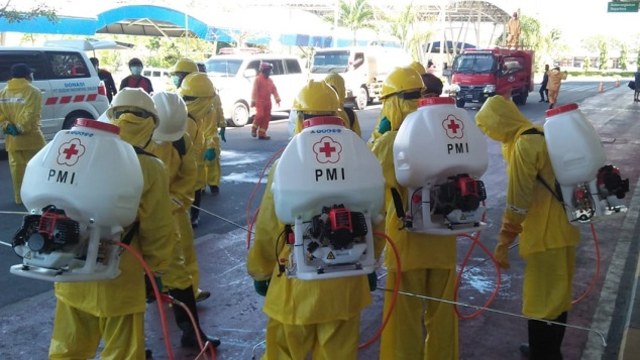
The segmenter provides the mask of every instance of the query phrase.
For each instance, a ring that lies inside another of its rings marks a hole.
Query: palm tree
[[[353,33],[353,44],[356,45],[356,33],[358,29],[369,28],[374,28],[373,22],[375,19],[375,15],[373,7],[369,4],[369,0],[339,0],[339,8],[338,25],[348,27]],[[334,15],[329,15],[324,19],[333,23],[334,19]]]

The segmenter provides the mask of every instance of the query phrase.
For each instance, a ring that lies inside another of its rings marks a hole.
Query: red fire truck
[[[533,66],[534,52],[530,50],[520,50],[500,48],[492,49],[470,49],[466,50],[455,58],[452,67],[451,79],[452,89],[455,94],[457,106],[462,108],[467,103],[477,103],[482,104],[488,98],[503,91],[508,87],[512,88],[512,98],[516,104],[522,105],[526,103],[529,92],[533,90]]]

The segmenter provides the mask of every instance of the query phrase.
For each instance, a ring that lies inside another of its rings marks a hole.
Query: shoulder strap
[[[133,239],[134,235],[138,232],[140,224],[139,221],[135,221],[131,226],[124,236],[121,238],[121,242],[127,245],[130,245]]]
[[[355,121],[355,113],[353,109],[349,107],[344,107],[344,110],[347,115],[349,119],[349,123],[350,129],[352,129]]]
[[[197,122],[196,118],[189,113],[188,114],[188,118],[197,123]]]
[[[173,147],[174,147],[179,154],[181,158],[186,154],[186,143],[184,137],[184,136],[179,139],[175,141],[172,142]]]
[[[564,203],[559,183],[555,180],[555,190],[551,188],[551,187],[538,173],[535,178],[544,185],[544,187],[552,193],[552,194],[559,202]],[[544,133],[539,130],[535,128],[529,128],[520,135],[540,135],[544,136]]]
[[[134,150],[135,150],[136,154],[141,155],[145,155],[158,158],[157,157],[157,156],[153,154],[148,152],[141,148],[137,146],[133,146]]]

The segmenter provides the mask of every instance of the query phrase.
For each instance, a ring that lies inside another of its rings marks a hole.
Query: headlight
[[[492,84],[490,85],[486,85],[483,90],[484,93],[495,93],[496,87],[496,86]]]
[[[449,88],[449,92],[452,92],[456,93],[460,92],[460,86],[456,84],[451,84]]]

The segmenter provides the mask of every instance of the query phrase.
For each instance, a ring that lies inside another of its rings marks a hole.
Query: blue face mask
[[[179,88],[181,84],[181,77],[177,75],[173,75],[171,78],[173,83],[176,88]]]
[[[139,76],[142,72],[142,67],[140,66],[133,66],[130,68],[132,75],[137,76]]]

